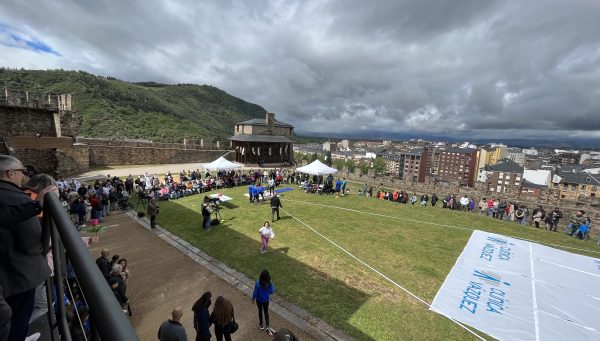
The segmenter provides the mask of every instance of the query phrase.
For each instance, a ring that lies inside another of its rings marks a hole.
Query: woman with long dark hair
[[[220,296],[216,299],[214,308],[209,320],[211,324],[214,324],[215,328],[214,327],[215,334],[217,341],[222,341],[224,336],[226,341],[231,341],[231,337],[229,328],[231,322],[234,318],[234,312],[232,304],[222,296]]]
[[[194,304],[192,310],[194,313],[194,327],[197,333],[196,337],[196,341],[209,341],[211,337],[211,334],[209,329],[210,325],[209,316],[209,309],[208,309],[211,304],[211,299],[212,295],[210,291],[206,291]]]
[[[266,328],[269,329],[269,315],[268,311],[269,301],[269,296],[274,293],[275,289],[274,285],[271,281],[271,276],[267,270],[263,270],[260,274],[259,279],[256,281],[254,289],[252,298],[252,302],[256,301],[258,309],[259,321],[259,328],[264,330],[265,326],[263,323],[263,312],[264,314],[264,322],[266,322]]]

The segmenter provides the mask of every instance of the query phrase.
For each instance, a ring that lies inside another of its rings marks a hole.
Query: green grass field
[[[473,228],[565,247],[569,251],[596,257],[600,257],[600,248],[593,241],[583,242],[563,235],[470,214],[430,207],[422,208],[353,195],[342,197],[308,194],[296,190],[284,193],[282,197],[283,209],[296,219],[281,211],[282,219],[272,224],[277,237],[271,241],[267,254],[261,256],[258,230],[266,220],[271,220],[269,204],[250,204],[244,195],[247,191],[246,186],[220,191],[234,199],[222,209],[223,223],[206,234],[201,228],[200,202],[203,196],[197,195],[160,203],[161,209],[157,219],[158,224],[195,245],[212,256],[252,278],[256,278],[262,269],[268,269],[271,273],[279,295],[300,306],[359,340],[439,340],[443,339],[460,340],[475,338],[446,318],[430,311],[421,303],[310,229],[314,229],[389,278],[430,303],[467,242]]]

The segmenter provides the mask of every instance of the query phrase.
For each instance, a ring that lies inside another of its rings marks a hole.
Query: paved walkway
[[[162,229],[150,230],[146,219],[137,219],[130,214],[118,212],[107,217],[104,224],[108,228],[100,237],[100,241],[91,247],[91,251],[95,259],[102,248],[109,248],[112,254],[117,254],[127,258],[131,272],[128,292],[133,313],[132,322],[142,341],[156,339],[157,329],[161,322],[169,318],[172,308],[178,305],[184,306],[184,315],[182,321],[191,340],[195,336],[191,307],[196,299],[205,291],[210,290],[213,295],[213,303],[217,296],[222,295],[232,302],[240,328],[233,338],[239,340],[269,340],[268,336],[257,328],[257,307],[251,303],[252,280],[220,263],[184,241]],[[271,327],[278,329],[284,327],[292,331],[302,340],[348,339],[348,337],[319,321],[309,322],[302,318],[306,312],[275,295],[271,307]]]

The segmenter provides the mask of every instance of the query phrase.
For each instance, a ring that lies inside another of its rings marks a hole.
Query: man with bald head
[[[183,314],[183,310],[181,306],[177,306],[172,312],[172,319],[163,322],[160,327],[158,331],[158,339],[161,341],[187,341],[187,337],[185,329],[179,322]]]
[[[12,311],[8,340],[24,340],[28,330],[28,321],[33,311],[36,286],[43,282],[50,274],[50,269],[43,253],[42,236],[42,229],[38,218],[34,215],[30,217],[16,220],[0,219],[0,285],[3,289],[3,294]],[[12,205],[31,205],[32,198],[20,188],[25,178],[27,170],[17,158],[7,155],[0,155],[0,207],[6,207]],[[36,211],[41,209],[39,202],[32,204],[37,206]],[[41,192],[42,197],[48,192]]]
[[[96,263],[102,274],[108,282],[109,278],[110,280],[111,271],[110,258],[109,260],[110,254],[110,253],[109,249],[104,248],[101,252],[101,256],[100,257],[96,259]]]

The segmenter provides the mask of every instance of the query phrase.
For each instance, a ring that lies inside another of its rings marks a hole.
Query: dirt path
[[[107,248],[114,254],[127,258],[131,273],[131,278],[128,285],[128,293],[133,313],[132,322],[141,340],[156,340],[157,331],[160,324],[170,317],[170,313],[175,306],[180,305],[185,308],[182,323],[185,327],[190,341],[196,337],[193,327],[191,306],[202,293],[208,290],[212,292],[214,302],[217,296],[221,295],[230,300],[234,306],[236,319],[240,327],[237,333],[233,335],[233,340],[270,340],[264,331],[259,330],[256,306],[251,304],[251,298],[178,250],[153,233],[147,230],[124,213],[118,212],[105,218],[106,231],[100,235],[100,241],[92,246],[91,251],[94,258],[98,257],[101,249]],[[311,340],[315,338],[294,326],[272,311],[270,312],[271,326],[275,329],[286,327],[302,340]]]

